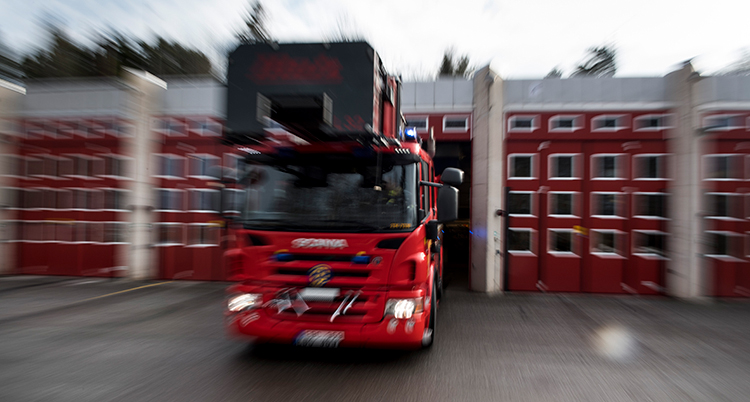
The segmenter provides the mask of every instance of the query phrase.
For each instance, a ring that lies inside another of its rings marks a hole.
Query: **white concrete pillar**
[[[674,103],[673,116],[673,128],[670,132],[669,149],[672,156],[669,167],[674,179],[670,185],[669,210],[670,215],[668,245],[670,260],[667,264],[666,281],[667,294],[680,298],[693,299],[700,299],[709,294],[708,287],[709,283],[705,270],[703,258],[703,220],[701,210],[702,196],[700,166],[700,130],[696,109],[696,84],[700,78],[690,63],[686,63],[682,68],[667,75],[667,98]]]
[[[123,260],[120,265],[128,267],[128,276],[132,279],[141,279],[157,277],[157,257],[153,247],[153,230],[155,198],[154,189],[157,184],[152,172],[157,168],[154,164],[153,154],[158,152],[159,146],[158,138],[153,137],[151,125],[153,115],[162,109],[163,96],[167,88],[166,82],[146,72],[125,69],[123,79],[129,86],[128,98],[126,106],[128,115],[132,117],[134,133],[126,147],[127,156],[133,158],[133,181],[129,182],[131,219],[129,232],[130,250],[122,256]]]
[[[503,290],[503,234],[502,217],[496,215],[496,211],[502,209],[503,194],[502,179],[504,172],[503,123],[502,119],[503,101],[503,82],[498,75],[486,66],[474,74],[474,113],[472,135],[471,246],[470,290],[484,292],[498,292]]]
[[[8,189],[17,185],[14,178],[10,176],[16,162],[11,156],[18,153],[16,142],[16,120],[18,116],[20,101],[26,92],[23,87],[0,79],[0,274],[8,274],[14,272],[16,267],[16,243],[12,242],[17,234],[18,226],[13,223],[16,218],[15,211],[8,209],[15,201],[10,198],[18,196],[14,193]]]

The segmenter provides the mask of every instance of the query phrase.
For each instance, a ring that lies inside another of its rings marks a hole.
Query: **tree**
[[[0,80],[4,80],[18,84],[23,77],[21,66],[12,50],[1,41],[0,42]]]
[[[586,57],[577,67],[571,76],[609,77],[613,76],[616,72],[617,68],[616,61],[616,49],[609,45],[601,45],[603,46],[593,47],[588,49],[588,53]]]
[[[266,25],[267,21],[267,16],[265,10],[259,0],[250,0],[246,9],[243,20],[245,25],[241,31],[236,34],[237,40],[242,44],[248,44],[260,42],[266,42],[271,40],[271,38]]]
[[[60,27],[49,25],[48,30],[52,39],[48,49],[43,48],[24,57],[21,67],[24,75],[28,78],[112,76],[119,76],[125,67],[148,71],[157,75],[187,75],[211,73],[211,62],[202,52],[187,48],[177,43],[158,37],[151,43],[131,39],[119,34],[109,36],[101,35],[92,49],[81,46],[70,39]]]
[[[24,75],[28,78],[71,77],[92,76],[97,75],[94,62],[95,56],[93,52],[73,42],[59,26],[48,26],[48,31],[51,37],[50,49],[41,49],[34,54],[25,56],[21,64]]]
[[[438,76],[465,77],[469,75],[474,70],[469,68],[470,61],[467,55],[462,55],[456,61],[453,49],[445,50],[438,73]]]
[[[146,66],[145,70],[157,75],[181,75],[210,74],[211,70],[211,64],[209,60],[203,53],[190,49],[186,48],[175,42],[170,42],[159,36],[153,45],[140,41],[139,46],[145,59]]]
[[[551,70],[544,78],[547,79],[558,79],[562,78],[563,72],[557,66]]]

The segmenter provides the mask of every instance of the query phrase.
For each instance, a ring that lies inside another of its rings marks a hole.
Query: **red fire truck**
[[[225,316],[228,333],[258,341],[322,347],[351,346],[409,348],[433,345],[437,309],[442,289],[442,223],[456,219],[458,191],[464,172],[448,167],[436,181],[433,165],[434,141],[422,141],[413,129],[405,128],[399,105],[400,80],[386,73],[377,55],[367,43],[346,43],[241,45],[229,56],[226,139],[245,155],[243,167],[238,170],[236,183],[224,183],[239,195],[237,214],[227,221],[235,242],[225,253],[226,266],[236,283],[228,289]]]

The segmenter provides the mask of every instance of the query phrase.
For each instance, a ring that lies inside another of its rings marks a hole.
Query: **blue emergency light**
[[[404,135],[407,140],[415,140],[417,137],[417,131],[415,127],[407,127],[404,132]]]

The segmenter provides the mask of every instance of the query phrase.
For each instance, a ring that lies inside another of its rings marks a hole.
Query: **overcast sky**
[[[557,65],[567,75],[584,56],[587,47],[613,43],[618,50],[618,76],[660,76],[669,72],[679,63],[691,58],[700,72],[711,73],[734,62],[744,50],[750,50],[750,0],[716,0],[708,2],[663,0],[635,0],[616,2],[597,0],[377,0],[264,0],[270,33],[280,41],[318,41],[330,38],[343,26],[348,32],[361,34],[375,47],[392,73],[404,74],[405,78],[428,78],[436,72],[444,51],[452,46],[458,54],[468,54],[474,66],[490,65],[505,78],[541,78]],[[148,40],[158,34],[204,51],[216,60],[220,58],[220,49],[230,43],[234,31],[242,25],[242,14],[248,2],[241,0],[0,0],[0,39],[19,53],[44,44],[45,37],[40,21],[51,16],[61,22],[75,39],[86,42],[95,32],[116,30]]]

